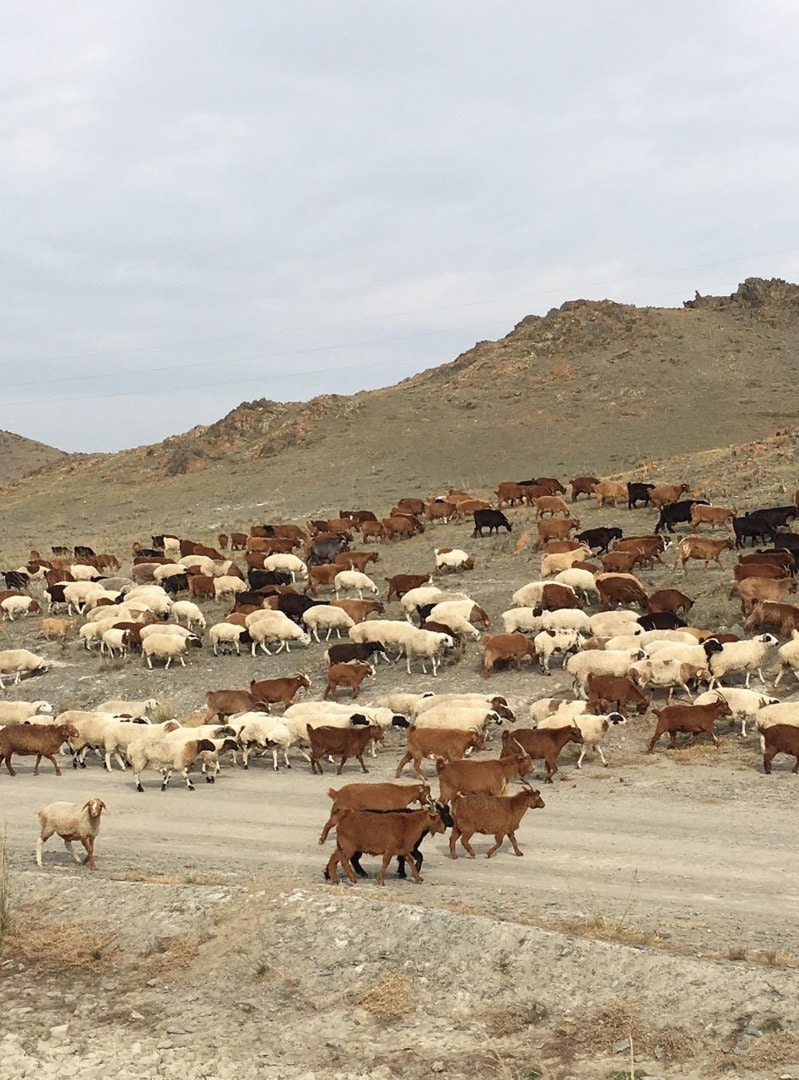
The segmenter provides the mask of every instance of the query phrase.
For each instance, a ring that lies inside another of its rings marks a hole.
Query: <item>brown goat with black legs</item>
[[[716,702],[706,705],[669,705],[660,710],[653,710],[658,718],[655,732],[647,748],[647,753],[652,753],[659,738],[667,732],[669,736],[669,748],[678,749],[676,737],[678,733],[690,733],[689,745],[694,745],[699,734],[708,734],[717,747],[718,742],[713,729],[716,719],[732,716],[732,711],[727,701],[720,694]]]
[[[564,746],[571,742],[582,744],[583,738],[579,728],[567,722],[565,726],[549,729],[520,729],[505,731],[502,736],[502,754],[509,754],[523,750],[530,760],[543,760],[546,765],[545,783],[552,783],[552,778],[558,770],[557,759]]]

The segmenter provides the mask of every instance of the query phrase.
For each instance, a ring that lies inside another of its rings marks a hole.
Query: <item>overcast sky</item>
[[[729,294],[748,275],[799,280],[799,80],[796,76],[799,9],[794,2],[506,2],[355,0],[255,4],[169,0],[0,2],[0,204],[3,208],[0,278],[3,317],[0,427],[70,450],[111,450],[157,440],[222,416],[244,399],[292,400],[377,387],[454,358],[478,340],[503,336],[522,318],[579,297],[673,306],[699,292]]]

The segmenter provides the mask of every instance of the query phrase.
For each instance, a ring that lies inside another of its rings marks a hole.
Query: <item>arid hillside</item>
[[[19,483],[6,501],[23,533],[29,524],[47,518],[55,528],[90,531],[99,502],[109,524],[141,516],[163,528],[297,512],[334,509],[329,498],[384,504],[405,493],[449,483],[474,488],[504,478],[589,471],[604,475],[639,469],[646,462],[768,437],[792,427],[799,346],[799,286],[777,280],[748,279],[730,297],[695,297],[680,309],[642,308],[605,301],[571,301],[541,317],[528,316],[500,341],[481,342],[455,360],[384,389],[348,396],[324,395],[306,403],[279,403],[265,399],[243,403],[217,423],[119,454],[74,456]]]
[[[59,466],[70,458],[69,454],[40,442],[17,435],[7,431],[0,431],[0,485],[16,481],[34,471],[51,466]]]

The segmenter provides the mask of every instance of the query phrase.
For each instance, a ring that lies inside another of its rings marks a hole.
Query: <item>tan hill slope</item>
[[[0,484],[6,484],[17,481],[28,474],[37,470],[64,463],[71,456],[65,452],[43,443],[20,436],[7,431],[0,430]]]
[[[642,308],[605,301],[572,301],[542,317],[528,316],[500,341],[479,343],[453,361],[384,389],[345,396],[325,395],[306,403],[245,402],[215,424],[117,455],[93,455],[40,474],[12,492],[8,503],[21,529],[47,515],[55,527],[86,531],[100,504],[107,519],[140,517],[143,527],[188,528],[192,524],[333,509],[339,501],[383,505],[403,493],[432,490],[448,483],[473,487],[536,474],[590,472],[606,475],[636,468],[640,463],[763,438],[793,425],[799,349],[799,286],[777,280],[748,279],[728,298],[697,297],[680,309]]]

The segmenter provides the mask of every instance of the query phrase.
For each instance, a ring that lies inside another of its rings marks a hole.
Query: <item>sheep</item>
[[[716,639],[711,637],[701,643],[692,645],[683,643],[659,640],[653,641],[647,646],[647,654],[654,659],[674,659],[684,663],[692,664],[699,668],[708,669],[710,657],[714,654],[722,652],[722,646]]]
[[[677,644],[696,645],[696,638],[691,634],[683,631],[663,630],[657,630],[645,631],[639,627],[639,632],[632,632],[611,637],[604,642],[605,649],[614,650],[627,648],[646,647],[655,642],[671,642]]]
[[[746,672],[745,687],[749,689],[751,673],[756,670],[762,685],[766,685],[762,672],[762,665],[770,648],[778,644],[778,639],[767,633],[750,640],[723,643],[721,652],[711,655],[709,659],[709,667],[712,677],[709,687],[710,691],[720,686],[722,677],[732,672]]]
[[[384,620],[376,619],[369,622],[358,623],[349,630],[348,635],[352,641],[359,644],[377,642],[384,646],[395,645],[398,650],[398,655],[402,654],[402,643],[409,624],[398,620]]]
[[[413,720],[416,728],[441,728],[484,733],[488,725],[502,725],[503,719],[499,713],[485,705],[454,701],[447,701],[421,713]]]
[[[552,611],[545,611],[540,614],[541,625],[540,629],[546,630],[569,629],[579,631],[586,636],[590,635],[590,620],[588,615],[580,609],[570,609],[565,608]]]
[[[514,715],[508,707],[507,699],[501,695],[488,693],[472,692],[459,692],[437,693],[425,692],[411,709],[411,716],[418,716],[430,709],[446,703],[455,703],[461,705],[474,705],[494,710],[505,719],[514,720]]]
[[[448,572],[455,572],[474,569],[474,558],[461,549],[453,549],[435,548],[434,552],[435,558],[435,572],[441,574]]]
[[[219,758],[222,753],[238,753],[239,746],[235,739],[236,731],[234,727],[229,725],[215,725],[211,724],[188,727],[177,726],[166,731],[170,742],[178,743],[182,742],[186,743],[193,740],[209,740],[213,745],[213,750],[203,749],[198,756],[201,763],[201,771],[207,783],[214,783],[217,775],[221,772]]]
[[[784,725],[799,726],[799,701],[792,701],[770,704],[760,709],[757,714],[756,723],[757,728],[761,733],[766,728],[777,724]]]
[[[331,633],[335,630],[337,638],[341,638],[341,630],[349,631],[356,623],[343,609],[330,605],[319,604],[306,610],[302,616],[302,620],[311,632],[315,641],[320,644],[319,629],[327,630],[325,641],[329,640]]]
[[[277,553],[267,556],[264,560],[263,565],[263,569],[267,571],[281,571],[290,573],[292,584],[296,581],[297,575],[307,578],[308,570],[306,563],[296,556],[289,553]]]
[[[129,760],[133,769],[138,793],[144,791],[141,781],[141,773],[150,767],[162,773],[161,792],[166,790],[173,771],[179,769],[185,779],[187,790],[194,791],[194,787],[189,776],[189,771],[202,752],[214,752],[216,748],[215,743],[208,739],[194,739],[187,741],[175,741],[166,736],[156,740],[138,740],[130,744],[128,751]],[[234,742],[231,748],[238,748]]]
[[[246,627],[227,622],[213,624],[209,632],[209,638],[212,644],[214,656],[219,656],[219,644],[234,646],[237,655],[241,655],[241,637],[248,632]]]
[[[478,604],[469,598],[457,599],[448,598],[437,602],[431,607],[428,618],[434,621],[444,622],[451,616],[458,616],[473,624],[478,623],[486,628],[490,627],[490,619],[486,611]]]
[[[155,566],[152,575],[154,582],[160,585],[166,579],[186,573],[186,567],[178,563],[168,563]]]
[[[216,601],[226,600],[230,601],[235,600],[236,594],[247,590],[247,585],[241,578],[228,575],[223,575],[213,579],[214,597]]]
[[[189,630],[193,629],[194,625],[198,625],[201,629],[205,629],[207,625],[206,619],[198,605],[191,601],[181,600],[173,603],[171,608],[170,615],[178,621],[184,620]]]
[[[52,721],[53,706],[45,700],[37,700],[32,702],[16,701],[0,702],[0,725],[22,724],[35,718],[37,723]]]
[[[98,704],[94,710],[98,712],[108,712],[120,717],[134,717],[147,716],[152,717],[160,707],[160,703],[156,698],[135,700],[117,699],[111,699]]]
[[[588,702],[584,700],[560,698],[544,698],[533,702],[530,706],[529,711],[531,721],[535,728],[545,719],[556,713],[569,723],[573,716],[586,712],[588,708]]]
[[[690,702],[694,700],[687,684],[691,679],[710,678],[710,674],[705,665],[699,665],[674,658],[656,656],[631,664],[627,675],[641,691],[651,687],[669,688],[668,703],[670,703],[673,696],[674,688],[679,686],[685,693]]]
[[[348,705],[336,702],[303,702],[289,707],[280,718],[288,729],[295,744],[302,747],[308,746],[307,726],[349,727],[369,723],[371,719],[364,710],[355,705]]]
[[[98,751],[104,751],[104,768],[108,771],[112,771],[112,757],[115,758],[120,768],[124,770],[126,765],[120,754],[125,750],[129,742],[143,726],[150,732],[152,727],[145,716],[137,716],[127,719],[106,711],[68,710],[59,714],[54,721],[58,724],[71,724],[76,730],[77,734],[70,742],[70,748],[73,753],[72,768],[85,768],[85,757],[87,749],[91,747]],[[176,720],[170,723],[177,725]]]
[[[412,622],[412,618],[418,608],[430,604],[436,604],[446,599],[453,599],[466,600],[470,598],[463,593],[448,593],[433,585],[413,588],[403,594],[399,601],[408,622]]]
[[[87,865],[93,870],[98,870],[94,857],[94,841],[99,831],[102,812],[108,809],[103,800],[94,796],[82,805],[65,802],[55,802],[42,807],[37,814],[40,826],[40,833],[36,846],[36,864],[42,868],[42,855],[44,843],[56,832],[63,840],[66,848],[76,863]],[[72,845],[74,841],[80,841],[87,853],[83,861],[75,852]]]
[[[180,638],[187,641],[191,640],[195,640],[199,641],[199,637],[194,632],[179,624],[173,623],[165,623],[157,622],[144,626],[139,633],[140,639],[143,641],[149,637],[155,635],[168,635]]]
[[[482,637],[479,629],[472,624],[469,619],[454,611],[446,611],[438,614],[435,609],[428,617],[427,621],[449,628],[453,634],[478,640]]]
[[[535,581],[527,584],[515,592],[512,596],[512,603],[517,607],[530,607],[539,604],[542,599],[544,589],[549,582],[543,581]],[[565,586],[572,592],[576,596],[575,590],[569,586]]]
[[[255,657],[258,645],[266,655],[273,655],[267,647],[267,641],[279,641],[278,654],[283,651],[290,652],[289,641],[297,641],[304,646],[310,645],[311,637],[287,616],[283,612],[264,609],[249,614],[245,620],[252,640],[251,655]]]
[[[780,669],[774,682],[776,688],[789,667],[792,671],[799,682],[799,632],[795,629],[791,631],[791,639],[783,645],[779,647],[778,652],[780,660]]]
[[[161,617],[167,617],[174,601],[162,587],[154,585],[141,585],[125,593],[125,604],[135,600],[145,604],[154,615]]]
[[[21,596],[13,595],[3,599],[0,603],[0,609],[5,617],[10,621],[14,621],[15,616],[27,617],[28,614],[32,613],[41,614],[41,609],[39,604],[32,596]]]
[[[612,611],[598,612],[589,617],[590,630],[595,637],[601,639],[608,639],[618,634],[635,633],[638,625],[639,612],[627,609],[617,609]]]
[[[4,675],[14,675],[13,684],[18,685],[23,673],[47,672],[49,666],[44,659],[25,649],[14,649],[10,650],[0,651],[0,689],[6,688],[3,679]]]
[[[184,657],[188,650],[191,639],[185,639],[174,634],[166,633],[155,633],[142,639],[142,653],[149,669],[153,668],[152,659],[165,660],[165,671],[169,668],[173,659],[178,659],[182,667],[186,666]],[[199,638],[194,639],[199,645]]]
[[[500,615],[506,633],[520,632],[525,633],[536,633],[543,629],[543,621],[542,614],[536,615],[537,609],[531,606],[518,606],[505,611]]]
[[[356,570],[341,570],[336,574],[333,582],[336,598],[344,591],[353,590],[357,591],[359,599],[363,599],[364,590],[376,597],[380,594],[378,587],[372,579],[366,574]]]
[[[412,660],[418,657],[422,667],[422,671],[427,674],[425,660],[429,659],[432,666],[432,674],[436,677],[441,658],[446,651],[454,648],[455,643],[453,638],[449,634],[420,629],[409,625],[399,643],[406,656],[407,675],[411,675],[411,666]]]
[[[112,658],[118,654],[121,658],[126,655],[130,638],[130,631],[125,629],[120,629],[112,627],[104,631],[100,637],[100,655],[108,654]]]
[[[288,749],[298,740],[283,720],[272,717],[266,717],[261,713],[250,713],[236,715],[234,725],[238,743],[243,753],[243,768],[248,770],[250,756],[254,749],[271,750],[273,757],[273,769],[278,772],[278,751],[282,752],[286,767],[290,769],[291,765],[288,756]],[[309,756],[300,750],[309,761]]]
[[[75,581],[94,581],[102,576],[100,572],[96,567],[89,564],[73,564],[69,566],[69,572]]]
[[[68,583],[63,590],[64,598],[67,604],[67,614],[72,616],[76,611],[82,615],[88,606],[96,606],[98,600],[103,599],[117,600],[117,593],[106,590],[98,584],[91,582],[72,581]]]
[[[583,641],[583,637],[578,631],[569,629],[559,629],[557,630],[543,630],[534,637],[533,643],[537,652],[542,673],[547,676],[551,675],[550,666],[551,657],[557,653],[562,655],[565,664],[566,655],[579,649]]]
[[[583,698],[585,695],[588,676],[592,674],[627,675],[630,665],[636,661],[648,658],[647,652],[641,649],[628,649],[610,652],[603,650],[590,650],[575,654],[566,661],[564,668],[572,676],[575,688]]]
[[[566,585],[573,589],[578,595],[582,594],[585,600],[589,601],[593,598],[598,600],[598,591],[594,579],[594,575],[588,570],[573,567],[556,574],[553,579],[555,583]]]
[[[582,744],[576,768],[580,769],[586,752],[589,746],[599,754],[604,767],[609,767],[599,742],[612,727],[626,723],[626,719],[621,713],[615,712],[604,715],[573,711],[566,715],[559,711],[537,723],[539,729],[549,729],[561,727],[578,726],[582,735]]]
[[[715,690],[702,693],[694,699],[694,704],[699,705],[712,704],[720,695],[726,700],[732,711],[732,721],[741,720],[741,737],[746,737],[746,722],[748,717],[756,718],[759,711],[770,705],[779,704],[779,699],[751,690],[740,688],[730,688],[720,687]]]

